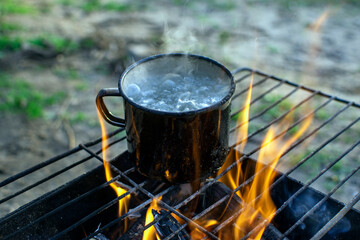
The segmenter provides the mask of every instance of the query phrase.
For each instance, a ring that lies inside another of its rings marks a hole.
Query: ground
[[[96,113],[95,96],[101,88],[116,87],[121,72],[134,61],[153,54],[173,52],[188,52],[208,56],[222,63],[230,69],[247,66],[360,103],[360,5],[356,0],[343,4],[332,3],[326,5],[321,1],[315,5],[308,1],[274,1],[270,4],[265,1],[238,1],[232,0],[190,1],[184,0],[130,1],[120,0],[116,1],[34,0],[19,1],[15,0],[3,0],[0,4],[0,129],[0,181],[18,172],[85,142],[99,137],[101,132]],[[116,100],[112,100],[113,106],[122,106]]]

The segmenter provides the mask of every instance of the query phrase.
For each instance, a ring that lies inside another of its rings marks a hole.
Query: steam
[[[182,52],[184,53],[197,52],[202,49],[204,49],[204,47],[198,39],[189,28],[184,25],[179,25],[178,27],[170,29],[168,25],[165,25],[165,29],[163,37],[164,47],[164,51],[167,52]]]

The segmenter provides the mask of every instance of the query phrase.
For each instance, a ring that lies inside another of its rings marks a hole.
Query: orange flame
[[[205,220],[201,222],[199,222],[197,223],[206,229],[206,230],[211,231],[218,223],[218,221],[213,219],[209,219],[211,220]],[[194,228],[190,233],[191,239],[193,240],[202,239],[206,237],[206,235],[201,231],[197,228]]]
[[[238,146],[238,151],[236,151],[236,158],[234,159],[238,159],[242,156],[239,154],[243,152],[246,145],[246,140],[248,136],[249,113],[250,109],[251,97],[252,93],[253,77],[253,72],[251,75],[251,79],[247,97],[242,112],[239,113],[243,114],[238,118],[237,122],[237,126],[241,126],[237,131],[236,138],[236,142],[241,142]],[[241,169],[241,163],[236,165],[236,168],[233,168],[219,180],[231,188],[234,189],[239,185],[243,178],[243,173]],[[228,157],[223,165],[219,171],[219,174],[229,167],[232,163],[232,158]]]
[[[248,131],[249,115],[251,100],[252,92],[252,88],[254,75],[255,74],[251,73],[251,79],[247,97],[245,103],[244,109],[243,111],[242,122],[240,123],[242,126],[239,131],[238,137],[237,140],[240,141],[244,141],[238,146],[240,146],[239,149],[240,152],[243,152],[244,149],[246,144],[246,139],[248,135]]]
[[[284,152],[307,130],[312,121],[312,117],[306,118],[297,132],[290,139],[284,140],[284,134],[279,134],[282,135],[278,139],[274,141],[275,134],[280,131],[286,130],[290,124],[289,119],[292,117],[288,117],[277,126],[271,127],[267,133],[262,144],[255,170],[255,178],[249,187],[245,188],[247,189],[239,195],[244,202],[248,203],[243,213],[237,218],[236,225],[241,229],[243,229],[250,224],[256,221],[259,213],[269,223],[272,219],[272,214],[276,211],[276,207],[271,199],[270,192],[267,190],[274,181],[277,174],[275,168]],[[265,229],[266,225],[261,229],[252,237],[255,239],[260,239]],[[268,166],[262,171],[264,167],[262,163],[268,164]],[[237,231],[238,237],[244,237],[240,235],[240,231]],[[261,194],[261,197],[257,197]],[[263,171],[259,174],[256,174],[260,172]]]
[[[320,33],[323,26],[328,17],[331,15],[331,11],[329,9],[325,9],[324,11],[313,23],[309,24],[308,29],[311,30],[311,43],[309,47],[307,55],[308,55],[308,58],[306,62],[303,67],[303,72],[316,76],[315,65],[316,67],[316,62],[315,62],[321,48],[320,47],[322,43],[322,41],[321,37],[319,33]],[[307,83],[309,79],[307,79],[302,76],[301,82],[306,83]],[[312,77],[311,82],[313,84],[315,80]]]
[[[260,223],[265,219],[267,223],[255,233],[251,235],[251,239],[260,239],[267,225],[271,221],[276,208],[272,200],[268,189],[274,181],[276,174],[275,168],[280,158],[295,141],[301,137],[301,136],[311,124],[312,116],[306,118],[301,125],[300,129],[290,138],[285,139],[285,135],[286,131],[292,122],[291,112],[280,124],[271,126],[264,139],[258,156],[258,160],[255,169],[255,176],[251,183],[244,187],[243,191],[237,191],[236,194],[243,200],[243,205],[240,213],[235,222],[233,232],[233,239],[242,239],[252,228]],[[241,142],[237,147],[235,160],[239,158],[245,147],[248,129],[249,112],[251,96],[251,85],[245,104],[241,125],[243,129],[238,131],[237,136],[237,142]],[[234,168],[223,176],[220,180],[232,189],[236,189],[245,180],[246,171],[250,171],[250,169],[246,169],[242,171],[241,163],[237,164]],[[219,172],[220,173],[232,164],[230,156]],[[266,168],[264,164],[268,165]],[[221,236],[221,232],[218,234]],[[252,86],[252,78],[251,83]]]
[[[99,112],[97,112],[101,128],[102,134],[102,144],[103,162],[105,170],[105,172],[106,180],[109,181],[113,179],[113,177],[111,169],[111,165],[108,160],[107,158],[106,149],[108,145],[106,130],[105,124]],[[130,199],[130,194],[129,194],[119,200],[118,215],[119,216],[120,216],[126,213],[128,209],[128,203]],[[116,182],[111,182],[110,185],[116,193],[118,197],[119,197],[127,192],[127,191],[119,186],[118,186]],[[126,218],[124,221],[124,233],[127,229],[128,221]]]
[[[328,9],[326,9],[309,27],[311,29],[315,31],[315,32],[319,32],[322,26],[327,19],[331,13],[332,12]]]
[[[149,224],[153,221],[154,221],[154,217],[152,213],[152,211],[153,209],[158,211],[161,209],[158,204],[159,203],[157,202],[161,200],[161,196],[159,199],[154,198],[149,207],[147,210],[145,224],[145,226]],[[155,227],[153,225],[145,230],[143,236],[143,240],[151,240],[155,239],[160,240],[160,239],[156,233]]]

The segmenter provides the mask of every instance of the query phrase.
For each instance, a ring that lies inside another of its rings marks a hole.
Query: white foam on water
[[[183,112],[201,109],[208,107],[220,101],[227,95],[230,89],[230,83],[219,78],[212,78],[201,76],[193,76],[190,72],[188,75],[184,76],[174,73],[170,73],[160,77],[150,77],[139,84],[132,83],[127,86],[124,93],[133,101],[142,106],[150,109],[169,112]]]

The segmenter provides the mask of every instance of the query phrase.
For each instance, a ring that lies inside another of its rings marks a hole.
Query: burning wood
[[[175,205],[185,200],[191,193],[184,193],[184,188],[188,188],[188,183],[187,186],[177,185],[169,192],[162,197],[161,200],[154,200],[148,209],[142,209],[137,216],[133,216],[130,222],[128,231],[122,235],[119,239],[123,240],[128,239],[164,239],[169,236],[174,235],[173,239],[179,239],[183,240],[192,239],[201,239],[207,235],[200,230],[191,222],[186,222],[179,218],[175,215],[161,207],[158,203],[160,201],[170,205]],[[197,223],[204,227],[210,232],[214,230],[233,216],[237,212],[246,207],[246,204],[224,184],[215,180],[211,180],[204,184],[209,184],[205,191],[200,194],[198,198],[191,201],[188,205],[196,204],[195,209],[189,208],[183,208],[181,212],[192,218]],[[227,224],[222,228],[220,238],[233,236],[235,228],[244,232],[244,235],[251,230],[255,224],[263,221],[265,219],[257,212],[254,222],[243,229],[233,224]],[[263,239],[278,239],[281,233],[271,224],[269,224],[264,234]],[[144,230],[148,224],[153,224],[152,226]],[[132,198],[134,202],[136,197]]]
[[[176,239],[181,240],[190,240],[190,236],[188,234],[184,229],[180,230],[181,227],[180,223],[168,212],[165,210],[161,209],[160,211],[152,210],[152,213],[155,218],[160,218],[160,220],[154,224],[156,231],[157,235],[160,239],[164,239],[165,238],[176,231],[181,230],[180,231],[177,235]]]
[[[98,234],[89,240],[109,240],[106,236],[100,233]]]

